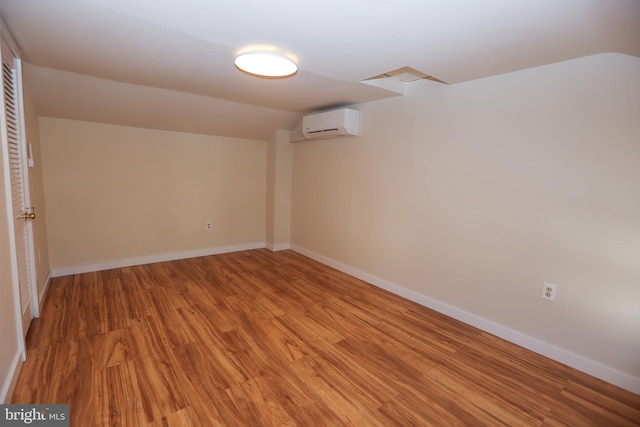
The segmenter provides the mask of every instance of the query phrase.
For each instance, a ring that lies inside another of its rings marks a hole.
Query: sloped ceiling
[[[17,42],[26,63],[25,74],[41,115],[233,136],[266,139],[275,127],[293,129],[301,113],[400,95],[396,92],[361,83],[364,79],[407,66],[451,84],[603,52],[618,52],[640,57],[640,0],[325,0],[321,1],[261,0],[0,0],[0,16]],[[295,57],[300,71],[290,79],[259,79],[237,71],[232,61],[239,51],[254,45],[267,45]]]

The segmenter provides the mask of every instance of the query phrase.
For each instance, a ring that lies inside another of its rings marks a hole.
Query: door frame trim
[[[26,138],[26,122],[24,110],[23,85],[22,72],[22,60],[18,51],[11,51],[14,55],[15,59],[17,96],[19,124],[19,134],[21,149],[21,157],[23,180],[23,185],[25,189],[25,205],[32,208],[29,175],[29,169],[27,157],[28,150]],[[33,231],[33,222],[28,220],[26,224],[27,236],[27,240],[28,264],[30,283],[29,282],[33,318],[38,318],[40,313],[39,304],[37,276],[35,261],[35,251]]]

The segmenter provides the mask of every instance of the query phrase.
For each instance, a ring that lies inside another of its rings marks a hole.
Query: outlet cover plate
[[[557,289],[557,285],[545,282],[543,285],[541,294],[541,298],[548,301],[553,302],[555,302],[556,298]]]

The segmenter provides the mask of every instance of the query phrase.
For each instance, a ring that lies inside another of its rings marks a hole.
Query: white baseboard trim
[[[290,244],[277,244],[267,243],[265,247],[273,252],[274,252],[291,249]]]
[[[14,391],[16,383],[24,362],[22,359],[22,354],[20,350],[18,350],[12,362],[7,376],[0,392],[0,402],[5,403],[5,404],[9,403]]]
[[[147,264],[213,255],[254,249],[265,248],[265,242],[255,242],[246,244],[209,248],[187,251],[153,255],[112,261],[94,264],[58,268],[54,268],[51,273],[51,277],[58,277],[112,269]]]
[[[458,320],[556,361],[637,394],[640,394],[640,378],[634,377],[628,374],[609,367],[558,347],[463,310],[387,281],[296,245],[291,245],[292,250],[301,254],[366,282]]]

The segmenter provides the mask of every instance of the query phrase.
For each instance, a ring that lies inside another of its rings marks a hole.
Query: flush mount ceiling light
[[[297,66],[293,60],[286,56],[277,52],[265,51],[252,51],[239,54],[236,58],[235,63],[236,67],[245,72],[254,75],[264,77],[279,78],[289,77],[293,75],[297,72]]]

